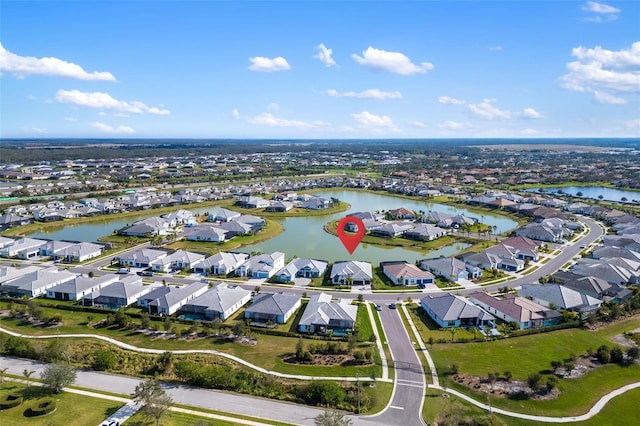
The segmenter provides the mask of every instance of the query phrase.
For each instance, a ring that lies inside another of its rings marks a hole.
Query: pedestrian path
[[[105,421],[101,422],[100,426],[119,426],[121,425],[138,411],[142,408],[137,404],[132,401],[129,401],[117,411],[106,419]]]

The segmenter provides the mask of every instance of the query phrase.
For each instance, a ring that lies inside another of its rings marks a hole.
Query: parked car
[[[397,307],[396,303],[391,303],[389,306],[390,309],[397,309]]]
[[[376,311],[381,311],[382,309],[381,305],[377,304],[376,305],[375,307]]]
[[[140,276],[153,276],[153,272],[151,271],[140,271],[136,273]]]
[[[121,268],[115,273],[120,274],[128,274],[130,271],[130,269],[128,268]]]

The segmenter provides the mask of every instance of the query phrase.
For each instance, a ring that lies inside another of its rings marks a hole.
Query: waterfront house
[[[220,252],[205,259],[194,267],[194,272],[198,273],[216,275],[226,275],[234,271],[248,259],[250,255],[243,253],[234,253]]]
[[[337,262],[332,266],[330,277],[332,283],[338,285],[350,285],[354,286],[361,285],[370,285],[373,279],[372,268],[371,264],[367,262],[357,261],[347,261],[345,262]]]
[[[142,284],[142,278],[136,275],[127,275],[122,277],[117,281],[102,287],[84,296],[82,300],[84,306],[93,306],[116,310],[130,305],[134,303],[141,297],[153,290],[154,286]]]
[[[150,314],[163,315],[171,315],[178,311],[180,307],[199,296],[205,293],[209,288],[207,282],[195,282],[190,284],[182,286],[165,286],[157,288],[138,299],[137,304],[141,307],[146,308]]]
[[[206,221],[213,222],[227,222],[233,220],[240,217],[242,213],[236,212],[225,208],[219,207],[215,207],[210,213]]]
[[[322,293],[312,295],[307,305],[298,324],[298,331],[305,333],[310,333],[325,334],[330,333],[334,335],[345,335],[353,331],[357,317],[358,306],[351,303],[351,300],[343,299],[339,299],[333,302],[330,294]]]
[[[394,285],[433,285],[435,282],[435,277],[431,272],[420,269],[416,265],[402,261],[390,261],[388,262],[381,262],[380,265],[382,271],[391,281]]]
[[[270,278],[278,271],[284,267],[285,257],[284,253],[278,252],[274,252],[270,254],[261,254],[248,259],[236,270],[236,274],[243,277],[260,278]]]
[[[325,272],[328,265],[328,262],[321,260],[300,258],[296,258],[291,261],[283,268],[277,272],[277,279],[282,282],[290,282],[295,278],[316,278],[322,276]]]
[[[12,258],[27,259],[33,258],[39,255],[40,248],[46,244],[45,240],[36,239],[24,237],[17,240],[12,244],[4,247],[0,250],[0,257]]]

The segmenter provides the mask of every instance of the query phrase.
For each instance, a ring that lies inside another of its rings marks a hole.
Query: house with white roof
[[[116,274],[107,274],[102,276],[93,278],[82,276],[78,276],[71,280],[55,286],[47,290],[46,297],[51,299],[62,300],[69,300],[74,301],[82,299],[86,295],[98,290],[103,287],[113,283],[119,280],[120,276]]]
[[[32,270],[13,279],[5,282],[0,285],[0,291],[16,297],[26,296],[30,298],[37,297],[46,293],[48,289],[65,282],[73,280],[76,276],[76,274],[63,269],[58,269],[56,266],[47,268]]]
[[[270,278],[278,271],[284,267],[285,258],[285,254],[280,252],[272,252],[274,253],[254,256],[248,259],[236,270],[236,274],[243,277],[262,278]]]
[[[430,259],[425,259],[420,262],[420,268],[431,272],[437,276],[441,276],[452,281],[457,281],[461,279],[478,278],[482,275],[482,269],[474,265],[470,265],[460,260],[453,257],[440,257],[442,258]]]
[[[168,272],[171,270],[191,270],[205,259],[205,255],[199,253],[195,253],[182,250],[178,250],[168,255],[151,263],[151,267],[153,271],[164,272]]]
[[[159,250],[144,248],[123,254],[119,259],[120,266],[127,267],[141,267],[146,268],[151,266],[151,264],[167,256],[168,252],[163,250]]]
[[[298,324],[298,331],[305,333],[312,333],[325,334],[330,332],[334,335],[345,335],[353,331],[357,317],[358,306],[351,303],[352,301],[345,299],[339,299],[333,302],[330,294],[322,293],[312,295],[307,305]]]
[[[285,267],[278,271],[276,276],[279,281],[284,282],[290,282],[295,278],[316,278],[322,276],[325,272],[328,265],[328,262],[321,260],[302,258],[295,258],[286,265]]]
[[[167,286],[159,287],[138,299],[138,305],[147,309],[150,314],[163,315],[171,315],[177,312],[185,304],[207,292],[209,288],[207,282],[194,282],[194,283],[182,286]]]
[[[416,265],[402,261],[391,261],[389,262],[381,262],[380,265],[382,271],[391,281],[394,285],[433,285],[435,282],[435,277],[431,272],[420,269]]]
[[[24,237],[17,240],[12,244],[0,249],[0,257],[28,259],[38,256],[40,251],[40,248],[47,243],[45,240],[36,239]]]
[[[212,222],[225,222],[233,220],[240,217],[241,213],[231,210],[220,207],[215,207],[209,214],[207,221]]]
[[[194,226],[188,233],[186,239],[190,241],[220,242],[226,241],[227,237],[227,231],[217,226],[207,225],[200,225],[198,226]]]
[[[249,257],[249,255],[244,253],[236,253],[220,252],[205,259],[194,267],[194,272],[196,273],[216,275],[226,275],[234,271],[242,265]]]
[[[217,318],[224,320],[228,318],[232,315],[239,309],[251,300],[251,291],[246,290],[239,286],[226,283],[219,283],[201,295],[187,302],[179,309],[179,313],[189,316],[192,319],[198,318],[210,320]]]
[[[347,261],[345,262],[336,262],[332,267],[330,277],[332,283],[339,285],[347,285],[349,284],[354,286],[361,285],[370,285],[373,279],[372,267],[370,263],[359,261]]]

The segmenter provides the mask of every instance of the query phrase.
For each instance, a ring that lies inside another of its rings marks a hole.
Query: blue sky
[[[415,138],[640,137],[640,1],[540,1],[272,1],[181,1],[48,1],[44,2],[3,0],[0,6],[0,138],[79,137],[104,138]]]

